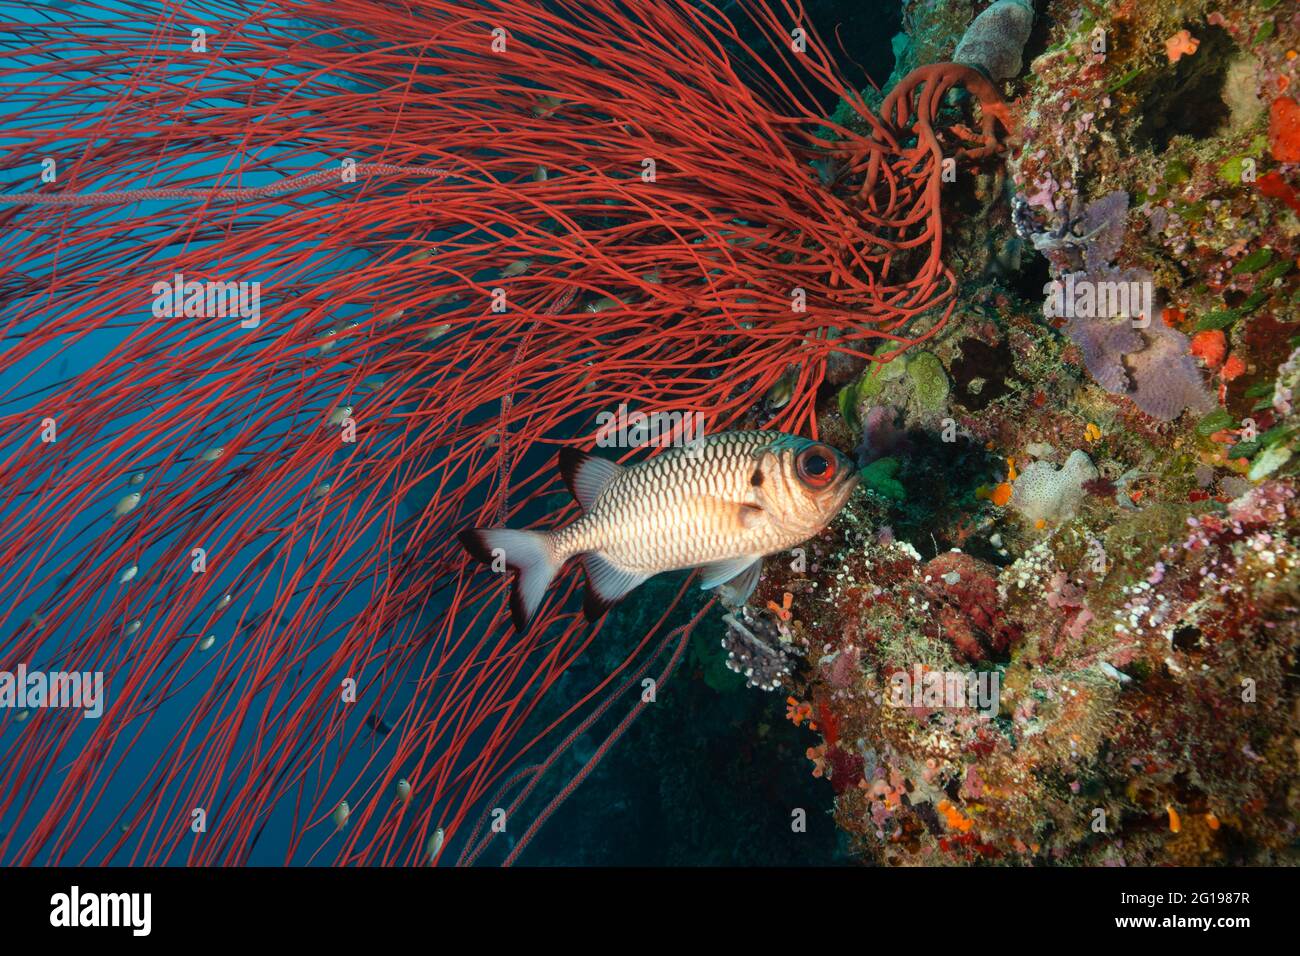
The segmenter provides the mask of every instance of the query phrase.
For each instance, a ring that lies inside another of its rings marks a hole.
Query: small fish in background
[[[139,492],[132,492],[120,498],[116,503],[113,512],[114,519],[123,517],[138,506],[142,497]]]
[[[775,413],[788,405],[793,396],[798,376],[798,367],[796,366],[787,370],[768,391],[763,400],[764,410],[769,414]]]
[[[548,94],[538,97],[532,109],[532,115],[543,118],[549,117],[554,114],[564,102],[560,97]]]
[[[490,566],[498,556],[517,574],[511,594],[511,613],[516,627],[522,630],[538,609],[551,582],[569,559],[580,556],[587,576],[586,616],[593,621],[651,576],[672,570],[702,568],[704,590],[724,585],[731,604],[742,604],[757,586],[763,557],[794,547],[821,531],[839,513],[860,480],[849,458],[824,443],[775,431],[735,431],[720,433],[627,467],[569,448],[560,450],[559,466],[565,482],[584,510],[583,516],[552,532],[505,529],[470,529],[460,533],[460,542],[472,556]]]

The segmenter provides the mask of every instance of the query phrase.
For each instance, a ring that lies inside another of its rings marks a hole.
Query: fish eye
[[[796,464],[798,475],[805,484],[813,488],[821,488],[827,486],[835,476],[837,467],[834,452],[824,446],[818,445],[804,451],[798,456]]]

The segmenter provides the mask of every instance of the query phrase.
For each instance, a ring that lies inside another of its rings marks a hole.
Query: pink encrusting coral
[[[935,639],[951,644],[956,658],[971,663],[989,660],[1005,660],[1021,634],[1020,628],[1008,621],[999,606],[997,580],[998,568],[964,553],[956,551],[940,555],[924,565],[921,570],[925,593],[934,615]]]

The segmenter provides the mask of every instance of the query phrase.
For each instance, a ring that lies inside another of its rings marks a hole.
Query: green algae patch
[[[900,356],[888,362],[882,363],[874,363],[855,381],[843,387],[837,394],[837,405],[842,418],[850,428],[858,431],[861,427],[861,422],[857,411],[860,404],[876,397],[881,393],[887,383],[903,376],[908,365],[908,361]],[[896,347],[892,342],[878,348],[876,354],[879,355]]]
[[[1224,409],[1217,409],[1204,417],[1196,426],[1196,431],[1199,435],[1207,437],[1224,429],[1233,427],[1236,423],[1230,414]]]
[[[1267,247],[1263,247],[1249,254],[1234,266],[1232,272],[1237,275],[1252,273],[1260,270],[1269,265],[1273,259],[1273,251]]]
[[[1195,327],[1197,331],[1216,330],[1223,329],[1231,325],[1242,316],[1237,310],[1221,310],[1207,313],[1199,319]]]
[[[906,498],[906,489],[895,477],[900,467],[900,462],[892,458],[882,458],[860,470],[860,476],[864,487],[882,496],[901,504]]]

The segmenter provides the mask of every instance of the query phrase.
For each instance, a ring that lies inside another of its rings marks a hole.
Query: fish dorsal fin
[[[567,486],[584,511],[589,511],[609,484],[625,470],[613,462],[589,454],[573,448],[565,447],[559,451],[558,465],[562,476]]]
[[[612,606],[651,576],[642,572],[626,570],[618,567],[599,552],[588,552],[581,557],[588,584],[584,606],[585,613],[589,621],[598,620]]]
[[[756,581],[757,567],[761,565],[761,559],[756,560],[752,554],[711,563],[701,566],[702,577],[700,588],[706,590],[716,587],[750,571],[752,565]]]

